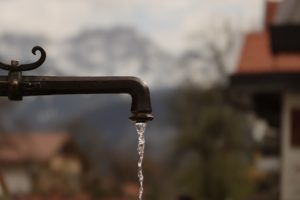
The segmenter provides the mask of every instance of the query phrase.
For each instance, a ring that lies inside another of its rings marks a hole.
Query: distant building
[[[279,130],[280,154],[281,161],[280,170],[280,200],[296,200],[300,199],[300,89],[300,0],[286,0],[284,1],[270,1],[266,4],[265,27],[261,32],[257,32],[251,33],[246,36],[238,68],[231,78],[231,87],[242,95],[243,94],[249,95],[251,98],[252,105],[257,115],[267,120],[269,124]]]
[[[66,192],[73,192],[80,191],[81,187],[81,181],[85,160],[72,139],[69,135],[63,132],[58,133],[42,133],[3,134],[0,137],[0,171],[2,179],[2,194],[6,189],[10,195],[27,195],[33,193],[47,193],[55,191]]]

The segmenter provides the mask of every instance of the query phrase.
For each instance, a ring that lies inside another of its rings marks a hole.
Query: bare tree
[[[230,68],[229,64],[232,58],[237,55],[235,50],[238,45],[241,34],[241,32],[234,28],[228,21],[224,21],[219,25],[215,27],[212,27],[206,31],[199,31],[193,34],[188,38],[191,44],[190,43],[191,48],[190,52],[195,57],[205,63],[206,67],[210,68],[214,72],[216,76],[216,80],[214,80],[214,84],[225,86],[228,84],[229,67]]]

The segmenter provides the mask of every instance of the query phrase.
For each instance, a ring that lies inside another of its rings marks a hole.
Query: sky
[[[225,21],[229,22],[243,31],[248,31],[254,29],[258,29],[261,25],[264,0],[158,0],[43,0],[0,0],[0,19],[1,33],[12,32],[19,34],[32,34],[45,36],[53,40],[64,40],[78,34],[84,30],[118,26],[128,26],[133,27],[165,49],[170,51],[177,52],[185,48],[187,37],[192,33],[196,31],[204,31],[213,26],[217,26]]]

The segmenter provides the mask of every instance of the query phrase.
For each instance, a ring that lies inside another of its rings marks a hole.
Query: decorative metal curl
[[[37,68],[43,64],[46,58],[46,54],[45,50],[41,47],[39,46],[35,46],[34,48],[33,46],[32,52],[35,56],[36,54],[36,52],[39,51],[41,55],[39,59],[35,62],[30,64],[14,65],[17,63],[19,62],[13,60],[11,65],[5,64],[1,62],[0,63],[0,69],[8,70],[9,71],[25,71],[32,70]],[[13,64],[14,62],[15,64]]]

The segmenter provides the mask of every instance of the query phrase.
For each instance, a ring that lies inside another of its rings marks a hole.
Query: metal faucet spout
[[[129,119],[139,122],[146,122],[153,119],[150,97],[150,93],[147,85],[140,79],[136,77],[121,76],[89,77],[67,77],[45,76],[22,76],[22,71],[25,71],[37,68],[45,61],[46,55],[45,51],[40,47],[34,47],[32,52],[40,51],[42,57],[36,62],[31,64],[19,65],[17,61],[12,61],[11,65],[4,64],[0,62],[0,68],[9,71],[8,76],[0,76],[0,96],[7,96],[11,100],[21,100],[25,96],[52,95],[75,94],[114,94],[125,93],[131,95],[132,99],[131,109],[132,115]]]
[[[66,77],[44,76],[24,76],[19,78],[19,80],[11,80],[4,76],[0,76],[0,96],[9,96],[11,100],[22,100],[22,97],[27,96],[53,95],[74,94],[129,94],[132,98],[131,109],[132,115],[130,119],[140,122],[145,122],[153,119],[149,90],[146,84],[138,78],[134,77],[118,77],[114,76],[108,77]],[[14,95],[14,94],[18,94],[16,99]]]

